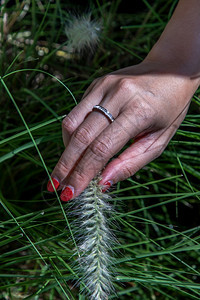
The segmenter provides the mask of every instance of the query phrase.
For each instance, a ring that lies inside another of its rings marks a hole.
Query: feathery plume
[[[113,284],[113,252],[112,248],[117,242],[109,226],[109,218],[113,212],[113,209],[107,201],[111,198],[108,194],[102,193],[102,189],[98,184],[99,179],[94,179],[80,196],[75,199],[71,202],[73,206],[73,212],[75,215],[76,220],[74,224],[75,229],[74,232],[78,247],[79,257],[77,261],[80,275],[80,280],[85,286],[84,291],[83,292],[88,294],[88,299],[93,300],[107,300],[110,293],[114,291]]]
[[[69,52],[76,52],[80,53],[85,50],[89,50],[93,52],[99,41],[99,37],[101,29],[101,22],[99,21],[93,20],[91,19],[91,15],[89,12],[88,14],[84,14],[80,16],[70,15],[67,23],[65,27],[65,33],[68,39],[67,47]]]

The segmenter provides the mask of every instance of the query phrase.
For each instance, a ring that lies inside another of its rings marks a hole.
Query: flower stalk
[[[114,210],[108,202],[111,198],[108,194],[102,193],[102,189],[98,184],[99,179],[94,179],[81,195],[72,201],[73,202],[75,218],[75,239],[77,240],[79,256],[77,260],[81,281],[85,287],[83,292],[87,292],[88,299],[93,300],[107,300],[110,293],[114,291],[113,284],[113,272],[112,268],[113,262],[113,245],[117,243],[110,227],[109,221],[109,217]]]

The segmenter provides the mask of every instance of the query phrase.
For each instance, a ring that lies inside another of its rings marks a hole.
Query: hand
[[[95,80],[87,90],[83,97],[82,101],[71,111],[63,121],[63,139],[66,148],[51,174],[55,188],[61,188],[65,187],[61,194],[61,199],[65,201],[69,200],[79,195],[87,186],[92,179],[102,170],[101,179],[100,183],[105,188],[134,174],[143,167],[161,154],[181,123],[185,116],[192,96],[196,88],[189,77],[177,74],[165,66],[148,60],[138,65],[117,71]],[[93,111],[93,106],[98,104],[108,109],[115,119],[112,124],[101,112]],[[107,164],[110,159],[123,148],[123,147],[130,139],[134,139],[132,145],[123,152],[116,158]],[[48,183],[48,189],[53,191],[52,183]]]

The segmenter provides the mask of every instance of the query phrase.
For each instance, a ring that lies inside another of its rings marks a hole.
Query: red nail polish
[[[53,186],[54,184],[54,186],[57,191],[57,187],[58,188],[60,184],[58,180],[54,178],[51,178],[53,183],[53,185],[52,184],[50,180],[48,182],[47,186],[47,190],[50,192],[54,192],[54,190]]]
[[[108,181],[103,184],[102,191],[103,193],[112,186],[113,182],[110,180]]]
[[[60,196],[60,198],[62,201],[66,201],[65,202],[70,200],[70,198],[71,200],[74,194],[74,188],[71,186],[66,186],[63,190]]]

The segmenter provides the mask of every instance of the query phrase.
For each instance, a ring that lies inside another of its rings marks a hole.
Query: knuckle
[[[140,169],[139,166],[138,167],[135,163],[133,167],[133,165],[124,165],[121,171],[123,180],[128,178],[132,176]]]
[[[95,143],[93,143],[91,147],[90,148],[90,149],[95,156],[100,158],[107,157],[109,153],[112,148],[112,140],[108,137],[104,137],[104,140],[96,140]]]
[[[156,121],[156,117],[157,113],[153,105],[151,105],[151,103],[143,99],[139,101],[133,101],[135,102],[131,105],[130,106],[127,115],[128,113],[128,117],[131,121],[131,116],[135,116],[134,120],[135,120],[138,126],[138,127],[147,128],[151,125],[152,127]]]
[[[134,175],[140,168],[140,166],[134,162],[130,163],[130,161],[125,162],[121,157],[120,155],[117,159],[120,166],[120,173],[119,171],[120,175],[119,178],[120,180],[124,180]]]
[[[87,145],[89,145],[91,142],[92,141],[91,134],[88,128],[84,127],[82,127],[78,129],[75,133],[73,139],[76,144]]]
[[[120,78],[119,85],[120,90],[121,90],[127,93],[128,92],[132,89],[133,83],[133,81],[129,78],[122,78],[121,80]]]
[[[73,175],[71,176],[74,182],[75,181],[81,183],[82,183],[89,180],[88,174],[87,173],[83,171],[83,169],[79,167],[79,169],[76,169],[73,171]]]
[[[106,75],[101,78],[102,82],[103,83],[108,84],[113,81],[114,78],[116,78],[116,76],[112,74],[108,74]]]
[[[56,167],[56,169],[60,172],[64,173],[68,173],[69,169],[67,166],[67,163],[63,160],[60,159],[57,164]]]
[[[72,134],[74,131],[76,127],[76,122],[75,120],[77,119],[73,118],[72,119],[69,115],[65,117],[62,122],[62,129],[67,131],[68,133]]]
[[[123,177],[125,179],[131,177],[134,173],[134,172],[129,166],[125,166],[122,171]]]

